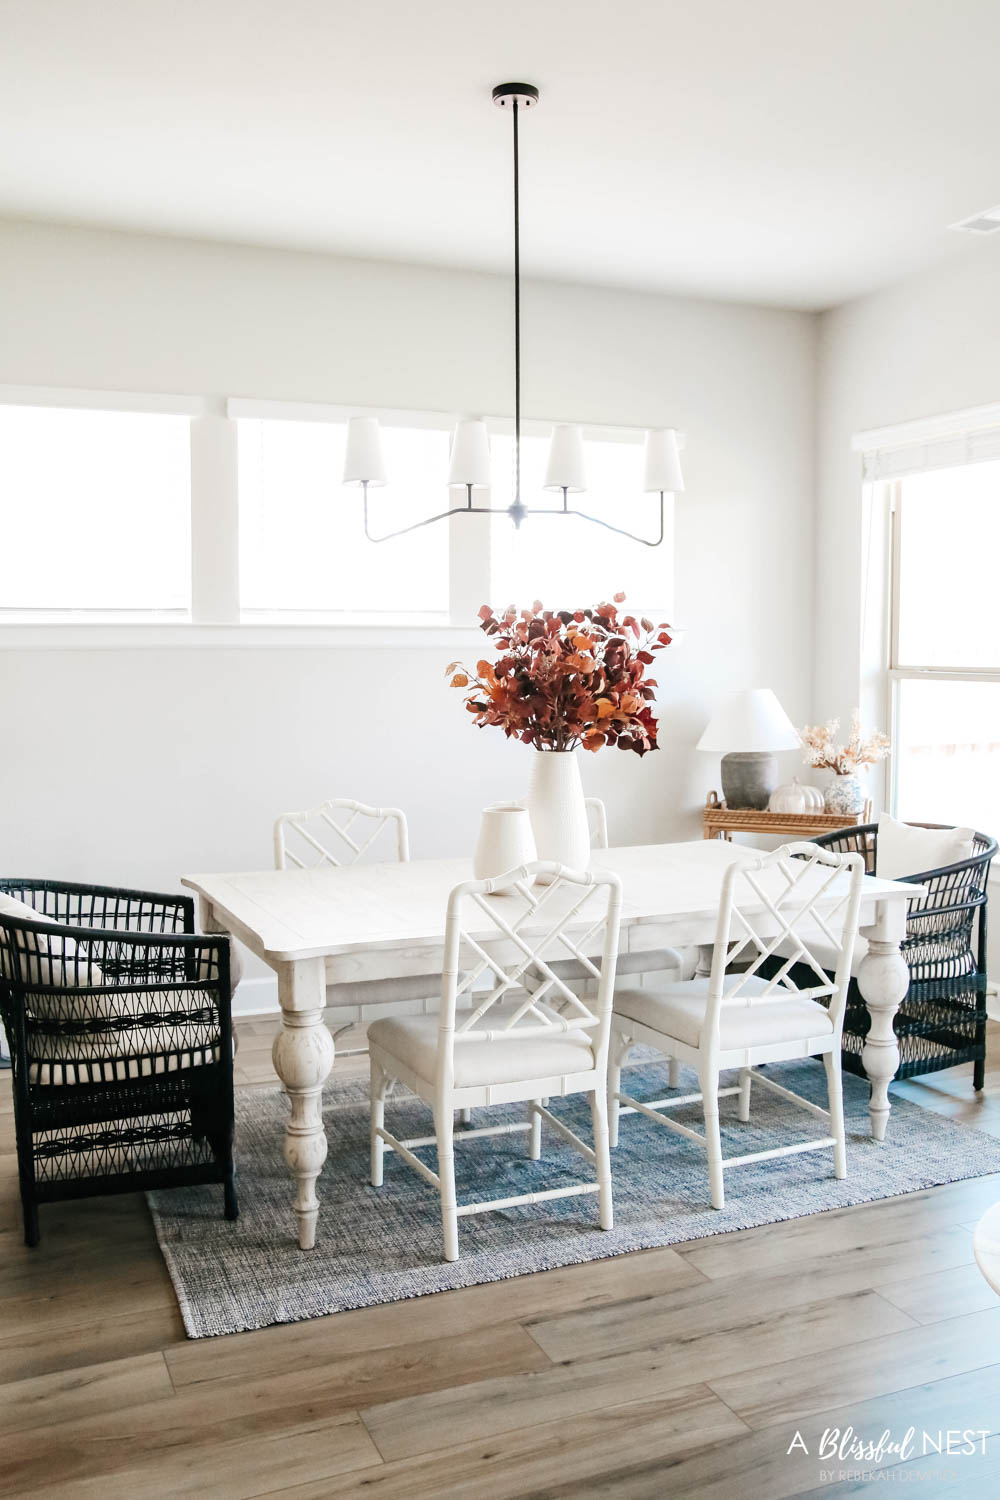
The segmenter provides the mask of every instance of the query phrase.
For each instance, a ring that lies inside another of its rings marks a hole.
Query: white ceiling
[[[509,118],[489,103],[493,83],[522,77],[542,88],[542,102],[522,127],[522,263],[528,274],[808,307],[831,306],[954,254],[1000,253],[1000,237],[981,243],[946,231],[951,222],[1000,202],[996,120],[999,0],[493,0],[0,0],[0,214],[496,270],[509,269]]]

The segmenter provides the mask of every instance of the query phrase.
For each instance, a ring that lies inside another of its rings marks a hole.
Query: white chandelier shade
[[[559,424],[554,427],[551,437],[544,486],[546,490],[580,493],[586,491],[584,449],[581,427],[576,424]]]
[[[491,484],[489,437],[485,421],[479,417],[466,417],[457,422],[452,442],[448,481],[448,486],[460,486],[476,488],[489,488]]]
[[[492,486],[489,432],[484,418],[470,416],[457,420],[452,438],[447,483],[449,487],[464,487],[469,493],[468,510],[473,489],[488,489]],[[358,414],[348,419],[343,483],[368,488],[388,484],[378,417]],[[584,439],[580,424],[559,423],[552,429],[544,485],[546,490],[563,492],[565,502],[566,493],[583,493],[587,489]],[[643,491],[662,495],[684,493],[685,485],[680,463],[678,433],[673,428],[647,430],[645,437]]]
[[[352,416],[348,422],[343,483],[370,486],[386,485],[387,479],[377,418],[368,416]]]
[[[644,489],[645,493],[683,493],[685,488],[680,462],[677,433],[674,428],[650,430],[646,432]]]

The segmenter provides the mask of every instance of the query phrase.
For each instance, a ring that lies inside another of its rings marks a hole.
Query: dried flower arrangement
[[[834,741],[841,723],[837,717],[820,726],[804,726],[800,733],[806,751],[805,762],[816,769],[829,769],[840,775],[851,775],[861,768],[873,766],[888,755],[890,748],[890,739],[878,730],[866,732],[861,729],[859,710],[853,712],[850,738],[846,744],[840,745]]]
[[[546,611],[539,600],[520,613],[512,606],[498,614],[486,604],[479,611],[480,625],[500,653],[494,664],[480,659],[474,673],[455,662],[447,668],[453,688],[467,689],[466,706],[480,728],[490,724],[540,751],[568,751],[579,745],[593,752],[608,744],[642,755],[657,748],[657,721],[650,706],[658,683],[644,674],[657,652],[672,643],[672,627],[618,613],[626,595],[618,593],[612,602],[573,611]]]

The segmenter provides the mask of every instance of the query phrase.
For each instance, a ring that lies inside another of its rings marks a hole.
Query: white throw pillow
[[[882,812],[878,824],[876,875],[885,879],[898,879],[945,867],[972,858],[975,831],[971,828],[925,829],[904,823]]]
[[[25,934],[26,981],[44,986],[71,987],[99,987],[105,984],[104,975],[97,964],[88,957],[85,950],[79,950],[76,941],[68,935],[65,939],[51,938],[45,934]],[[0,915],[33,921],[54,922],[52,918],[19,899],[0,892]],[[2,955],[5,976],[10,978],[6,955]],[[80,961],[78,965],[71,962],[80,951]]]

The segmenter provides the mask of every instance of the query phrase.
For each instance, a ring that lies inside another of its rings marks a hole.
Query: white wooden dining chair
[[[615,995],[609,1075],[609,1118],[612,1147],[618,1143],[619,1115],[636,1112],[702,1146],[707,1152],[711,1203],[718,1210],[724,1206],[723,1171],[749,1162],[833,1147],[836,1178],[847,1175],[841,1072],[841,1038],[864,871],[860,854],[838,855],[808,843],[794,843],[745,864],[732,864],[725,873],[710,975],[647,989],[620,987]],[[718,1099],[739,1094],[738,1119],[748,1122],[753,1081],[830,1122],[830,1135],[724,1159],[722,1155]],[[700,1092],[642,1102],[621,1089],[621,1068],[630,1049],[637,1044],[647,1044],[697,1069]],[[824,1110],[756,1070],[760,1064],[822,1055],[826,1071],[829,1109]],[[802,936],[819,931],[836,950],[837,960],[832,978]],[[669,1117],[665,1110],[700,1101],[703,1107],[704,1135]],[[789,954],[771,978],[760,977],[760,968],[780,950]],[[790,976],[794,965],[804,965],[816,982],[800,988]],[[739,1084],[719,1090],[720,1071],[739,1068]]]
[[[685,955],[675,948],[665,948],[646,952],[618,953],[617,972],[620,977],[625,974],[637,975],[639,984],[645,983],[644,976],[675,970],[684,970]],[[610,846],[606,806],[601,798],[587,796],[584,800],[592,849],[606,849]],[[570,960],[560,960],[553,966],[562,979],[575,986],[588,983],[588,976],[581,966]],[[669,1082],[671,1087],[677,1087],[679,1067],[676,1059],[669,1059]],[[527,806],[525,800],[510,805]]]
[[[609,842],[607,816],[605,804],[601,799],[594,797],[586,797],[584,801],[587,816],[591,847],[606,850],[609,846]]]
[[[369,1032],[371,1063],[371,1182],[383,1186],[383,1152],[390,1149],[440,1193],[445,1260],[458,1259],[458,1218],[519,1205],[597,1192],[601,1228],[613,1227],[613,1207],[607,1125],[607,1061],[621,906],[621,881],[611,872],[576,873],[551,862],[536,861],[497,878],[464,882],[453,889],[448,900],[440,1012],[438,1017],[386,1017],[373,1023]],[[594,1168],[595,1181],[458,1205],[455,1186],[454,1145],[482,1137],[527,1130],[530,1160],[540,1160],[543,1121]],[[434,1135],[403,1140],[386,1129],[385,1102],[395,1081],[410,1089],[434,1110]],[[589,1095],[594,1142],[590,1147],[544,1106],[542,1099],[579,1093]],[[454,1132],[454,1110],[518,1102],[528,1103],[527,1120]],[[596,999],[584,1000],[553,971],[551,958],[566,951],[597,981]],[[437,1172],[416,1156],[418,1148],[437,1147]],[[549,884],[532,887],[528,882],[536,875],[550,876]],[[541,982],[530,992],[523,985],[529,973]],[[491,987],[480,995],[475,985],[486,975]],[[458,1010],[464,995],[472,996],[471,1010]]]
[[[685,957],[678,949],[667,948],[654,951],[618,954],[617,969],[619,977],[624,973],[641,974],[683,967]],[[601,799],[594,797],[584,798],[591,849],[608,849],[609,837],[606,807]],[[555,972],[569,983],[589,982],[589,974],[571,960],[557,960],[554,965]],[[527,807],[527,799],[519,799],[501,806]]]
[[[328,800],[312,810],[280,815],[274,823],[274,854],[276,869],[334,867],[354,864],[381,841],[379,852],[384,860],[390,838],[381,838],[385,834],[393,839],[395,848],[394,858],[404,862],[410,858],[406,815],[399,808],[375,808],[352,799],[338,798]]]
[[[346,867],[368,858],[384,862],[409,861],[409,841],[406,816],[400,808],[376,808],[349,798],[334,798],[308,811],[279,815],[272,830],[276,869],[309,869]],[[364,1021],[369,1008],[387,1002],[403,1004],[421,1002],[436,995],[440,987],[440,975],[408,975],[389,978],[339,983],[329,991],[331,1009],[338,1014],[338,1025],[330,1027],[335,1041]],[[367,1047],[341,1048],[341,1057],[367,1055]]]

